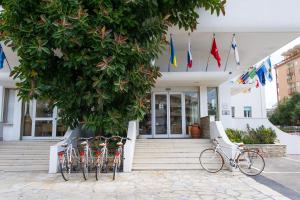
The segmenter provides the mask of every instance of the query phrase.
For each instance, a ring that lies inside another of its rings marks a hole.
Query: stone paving
[[[123,173],[117,174],[116,180],[112,182],[112,174],[105,174],[99,182],[95,181],[93,176],[87,181],[83,181],[80,174],[76,175],[69,182],[64,182],[59,174],[52,175],[39,173],[8,173],[0,172],[0,200],[37,200],[52,199],[58,200],[62,199],[79,200],[84,200],[89,199],[94,200],[98,200],[102,199],[107,200],[115,199],[128,200],[185,200],[202,199],[206,200],[215,199],[243,199],[247,200],[252,199],[262,200],[269,199],[288,199],[280,194],[246,176],[239,173],[232,173],[227,171],[223,171],[217,174],[210,174],[201,170],[192,170],[188,171],[137,171],[130,173]]]

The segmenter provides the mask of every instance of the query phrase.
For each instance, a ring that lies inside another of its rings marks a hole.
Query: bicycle
[[[116,173],[120,171],[121,165],[121,158],[123,155],[123,140],[132,140],[129,138],[117,136],[113,136],[112,139],[119,139],[119,140],[116,144],[117,147],[114,155],[113,166],[113,180],[115,180]],[[123,157],[122,159],[124,159]]]
[[[265,164],[264,158],[256,151],[247,149],[244,148],[244,144],[236,144],[236,149],[234,157],[232,158],[226,154],[222,148],[232,148],[230,147],[225,147],[220,145],[218,139],[212,139],[215,144],[215,148],[209,148],[204,150],[200,153],[199,160],[202,168],[211,173],[215,173],[219,171],[223,168],[224,164],[224,156],[229,163],[231,167],[238,168],[243,173],[249,176],[253,176],[258,175],[264,170]],[[220,138],[222,137],[217,137]]]
[[[79,140],[85,140],[79,144],[82,146],[83,146],[83,151],[80,151],[80,158],[82,171],[84,180],[86,180],[88,179],[89,171],[89,167],[92,167],[94,163],[94,160],[90,146],[90,140],[93,140],[94,138],[95,137],[91,137],[87,138],[79,138]]]
[[[72,142],[78,138],[75,138],[71,139],[71,144],[65,143],[60,146],[64,148],[64,150],[59,152],[58,151],[59,161],[59,165],[61,174],[64,180],[67,181],[70,179],[71,173],[71,172],[76,171],[75,168],[79,166],[79,161],[78,152],[73,146]],[[74,161],[76,162],[76,166],[74,165]]]
[[[101,172],[105,170],[107,173],[108,159],[108,150],[107,148],[108,142],[110,138],[109,138],[102,136],[98,136],[94,139],[102,139],[105,141],[101,143],[99,143],[100,148],[101,146],[100,152],[98,149],[96,152],[96,169],[95,174],[96,180],[100,180],[99,179]]]

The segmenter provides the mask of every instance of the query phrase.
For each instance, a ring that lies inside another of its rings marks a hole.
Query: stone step
[[[197,170],[202,169],[201,165],[198,163],[190,163],[192,164],[182,163],[172,164],[166,163],[147,163],[145,164],[133,164],[133,170],[137,170],[135,171],[142,170]]]
[[[59,141],[47,140],[45,141],[20,141],[4,142],[0,142],[0,171],[15,172],[25,172],[48,171],[49,156],[50,150],[50,146],[54,145]]]
[[[180,144],[187,143],[191,144],[194,143],[200,143],[198,144],[205,143],[209,143],[212,141],[209,139],[137,139],[137,144],[141,144],[145,143],[149,144],[150,143],[154,144],[157,143],[169,143],[167,144],[174,143],[182,143]]]
[[[38,160],[49,159],[49,155],[30,155],[24,154],[26,155],[0,155],[0,160]]]
[[[31,160],[3,160],[5,161],[1,160],[0,162],[0,166],[22,166],[39,165],[48,165],[49,161],[48,159],[41,159],[35,160],[29,159]]]
[[[28,166],[0,166],[0,171],[9,172],[31,172],[42,171],[44,172],[48,171],[48,165],[30,165]]]
[[[199,153],[205,149],[212,147],[210,146],[212,145],[208,145],[206,146],[201,146],[197,148],[190,147],[182,148],[150,148],[136,148],[135,151],[141,153],[154,153],[158,152],[165,153],[191,153],[195,152]]]

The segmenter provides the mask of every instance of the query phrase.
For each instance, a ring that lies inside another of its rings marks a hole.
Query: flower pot
[[[191,132],[191,137],[194,138],[200,138],[201,132],[199,124],[196,123],[192,125]]]

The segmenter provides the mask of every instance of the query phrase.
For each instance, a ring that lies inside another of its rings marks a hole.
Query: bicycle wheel
[[[215,173],[221,170],[224,164],[224,160],[222,156],[219,152],[215,151],[215,149],[210,148],[204,150],[200,153],[199,160],[202,167],[204,169],[208,172],[213,173]]]
[[[118,172],[118,164],[119,163],[115,162],[113,168],[113,180],[115,180],[116,173]]]
[[[96,165],[96,173],[95,171],[96,175],[95,173],[96,177],[97,182],[100,178],[100,174],[102,173],[103,167],[103,157],[101,157],[99,163],[100,161],[100,163]]]
[[[88,166],[87,162],[83,162],[85,163],[82,163],[82,171],[84,180],[87,180],[88,178]]]
[[[60,171],[62,176],[65,181],[67,181],[70,179],[71,169],[72,171],[72,167],[69,163],[68,165],[68,161],[65,159],[64,158],[62,162],[60,162]]]
[[[262,156],[255,151],[251,150],[245,150],[238,156],[237,160],[237,164],[241,172],[249,176],[253,176],[258,175],[263,171],[265,166],[265,162]]]

